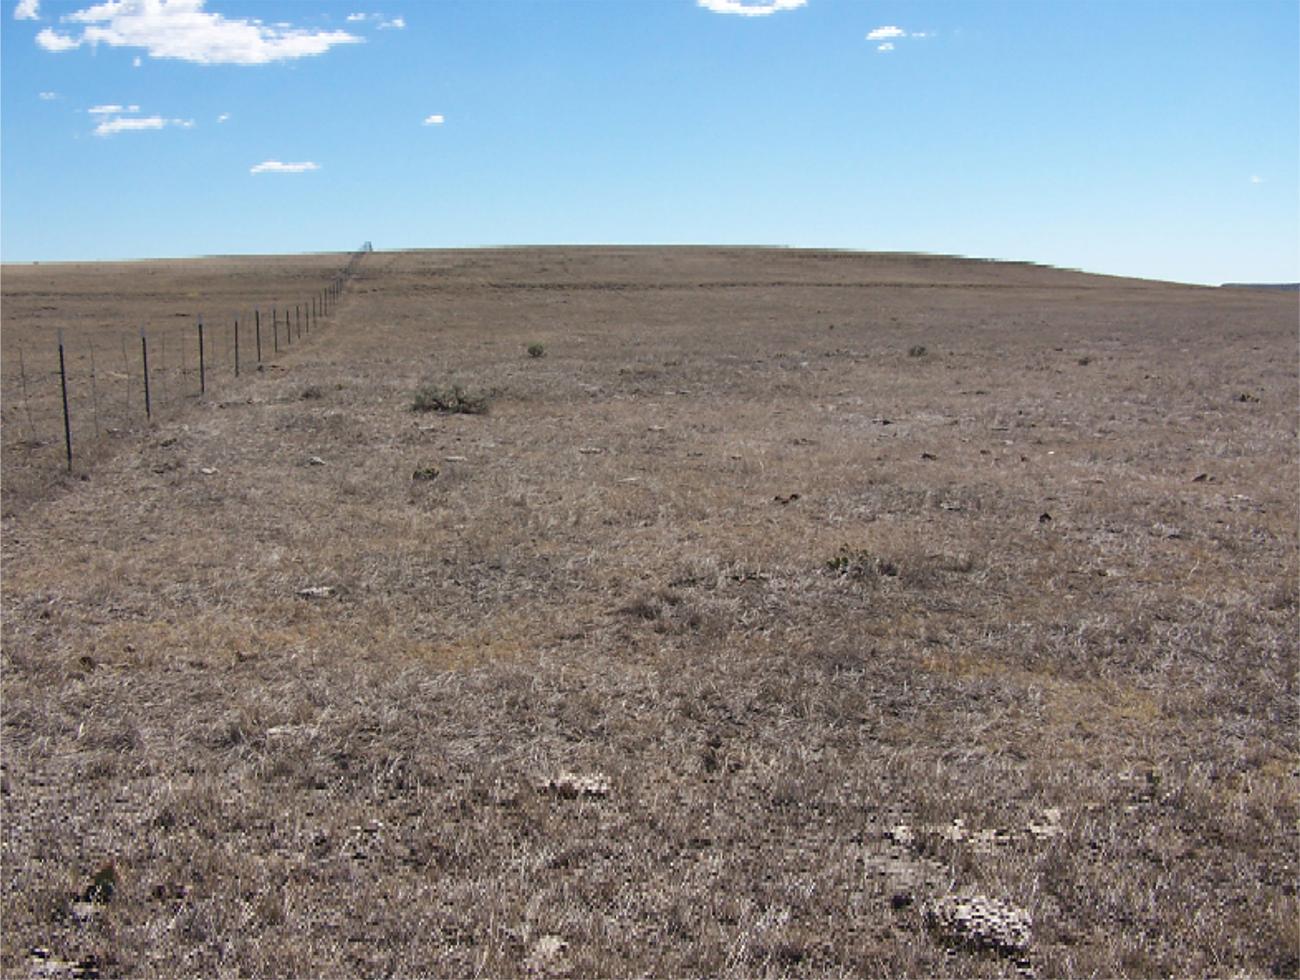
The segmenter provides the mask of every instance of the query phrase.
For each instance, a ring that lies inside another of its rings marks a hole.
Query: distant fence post
[[[295,304],[295,323],[297,330],[299,339],[301,339],[302,333],[302,324],[299,304]]]
[[[124,388],[124,413],[129,419],[130,407],[130,376],[127,341],[126,336],[122,334],[121,341],[121,348],[123,368]]]
[[[277,354],[279,353],[278,335],[278,311],[274,306],[272,311],[274,352]]]
[[[71,473],[73,462],[70,419],[69,410],[63,332],[61,327],[58,331],[58,343],[59,361],[62,395],[62,402],[66,453],[68,469]]]
[[[151,419],[151,399],[148,360],[148,351],[147,336],[144,328],[141,328],[140,334],[141,338],[142,359],[144,386],[144,397],[147,419]]]
[[[262,345],[260,323],[260,309],[256,309],[255,314],[256,355],[258,365],[262,363]]]
[[[97,388],[97,375],[93,340],[88,341],[93,412],[94,417],[95,437],[97,441],[100,437],[99,406]]]
[[[234,372],[236,379],[240,376],[239,353],[239,319],[235,316],[234,323]]]
[[[198,322],[199,358],[200,388],[200,395],[206,394],[205,367],[204,334],[204,328],[202,316],[199,316]]]

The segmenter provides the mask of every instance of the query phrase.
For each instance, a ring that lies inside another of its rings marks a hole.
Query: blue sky
[[[544,243],[755,244],[938,252],[1035,261],[1096,271],[1195,282],[1300,280],[1300,10],[1294,0],[1229,2],[928,2],[921,0],[185,0],[0,0],[0,252],[6,262],[334,250],[372,240],[378,249]]]

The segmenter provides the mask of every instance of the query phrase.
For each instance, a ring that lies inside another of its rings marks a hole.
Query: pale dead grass
[[[1296,974],[1296,354],[1294,297],[1173,287],[953,260],[758,251],[572,249],[368,255],[330,332],[149,431],[4,524],[3,972],[26,973],[31,946],[117,974],[1012,975],[1012,959],[948,946],[924,925],[925,902],[967,888],[1029,911],[1034,921],[1031,962],[1040,975]],[[411,412],[412,392],[428,380],[497,391],[485,417]],[[68,909],[107,861],[122,875],[118,894],[86,923]],[[562,799],[537,787],[562,772],[603,775],[608,797]],[[1059,832],[1034,834],[1048,808],[1060,809]],[[849,575],[827,566],[839,554],[862,556]],[[98,289],[146,289],[115,273]]]

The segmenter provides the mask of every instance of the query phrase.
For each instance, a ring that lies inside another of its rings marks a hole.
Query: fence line
[[[241,332],[252,330],[257,370],[281,353],[279,304],[272,308],[273,353],[263,349],[261,307],[242,307],[229,319],[212,320],[199,313],[180,330],[141,326],[137,356],[130,356],[127,334],[121,336],[121,373],[109,370],[103,358],[97,360],[94,339],[88,338],[82,350],[66,342],[62,327],[57,331],[57,370],[30,370],[23,342],[16,344],[20,407],[7,397],[3,417],[5,451],[24,449],[35,469],[54,469],[52,455],[44,465],[32,455],[42,449],[52,450],[60,443],[68,472],[109,436],[120,435],[142,421],[150,423],[161,413],[183,407],[189,399],[205,399],[219,387],[222,375],[235,380],[248,368],[246,343],[241,351]],[[321,320],[332,314],[363,257],[373,249],[367,241],[309,298],[283,307],[284,351],[321,327]],[[101,381],[107,381],[109,391],[120,382],[121,398],[100,399]],[[189,344],[196,344],[194,372],[190,367]],[[33,411],[33,404],[51,406],[45,411]],[[53,434],[61,421],[61,440]],[[169,366],[168,334],[172,340]]]

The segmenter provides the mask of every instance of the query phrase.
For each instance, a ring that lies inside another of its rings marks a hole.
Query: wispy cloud
[[[895,41],[906,39],[915,39],[920,40],[929,38],[933,36],[932,32],[910,32],[896,25],[883,25],[872,30],[865,36],[867,41],[878,42],[876,49],[879,52],[886,53],[894,51],[896,47]]]
[[[218,124],[228,121],[231,117],[229,113],[221,113],[216,120]]]
[[[1265,182],[1265,178],[1261,176],[1257,175],[1253,175],[1249,177],[1249,182],[1256,185],[1261,184]]]
[[[358,12],[356,13],[347,14],[346,21],[351,22],[364,22],[371,16],[365,13]]]
[[[41,91],[38,95],[39,100],[50,101],[57,100],[59,97],[58,93],[51,91]]]
[[[322,54],[335,45],[363,42],[362,38],[347,32],[298,29],[288,25],[267,26],[254,19],[230,18],[204,10],[206,0],[106,0],[61,18],[66,23],[81,25],[79,34],[61,35],[48,28],[37,34],[37,43],[48,52],[64,52],[85,44],[141,48],[154,58],[176,59],[202,64],[255,65]]]
[[[313,162],[284,163],[276,160],[267,160],[250,168],[250,174],[275,173],[297,174],[320,169],[319,165]]]
[[[36,20],[40,18],[39,9],[39,0],[20,0],[14,8],[13,17],[16,20]]]
[[[137,105],[125,106],[117,104],[106,104],[102,105],[93,106],[86,110],[90,115],[104,115],[126,113],[136,113],[140,111],[140,107]]]
[[[400,30],[405,29],[406,23],[403,17],[399,16],[387,21],[382,22],[378,25],[380,30]]]
[[[96,127],[94,131],[97,136],[105,137],[124,132],[156,130],[162,129],[175,122],[160,116],[137,117],[113,117],[102,120]]]
[[[446,118],[441,114],[433,114],[426,117],[423,121],[423,125],[427,126],[434,125],[442,125]]]
[[[716,13],[753,17],[766,16],[782,11],[797,9],[805,5],[808,0],[696,0],[699,6]]]

